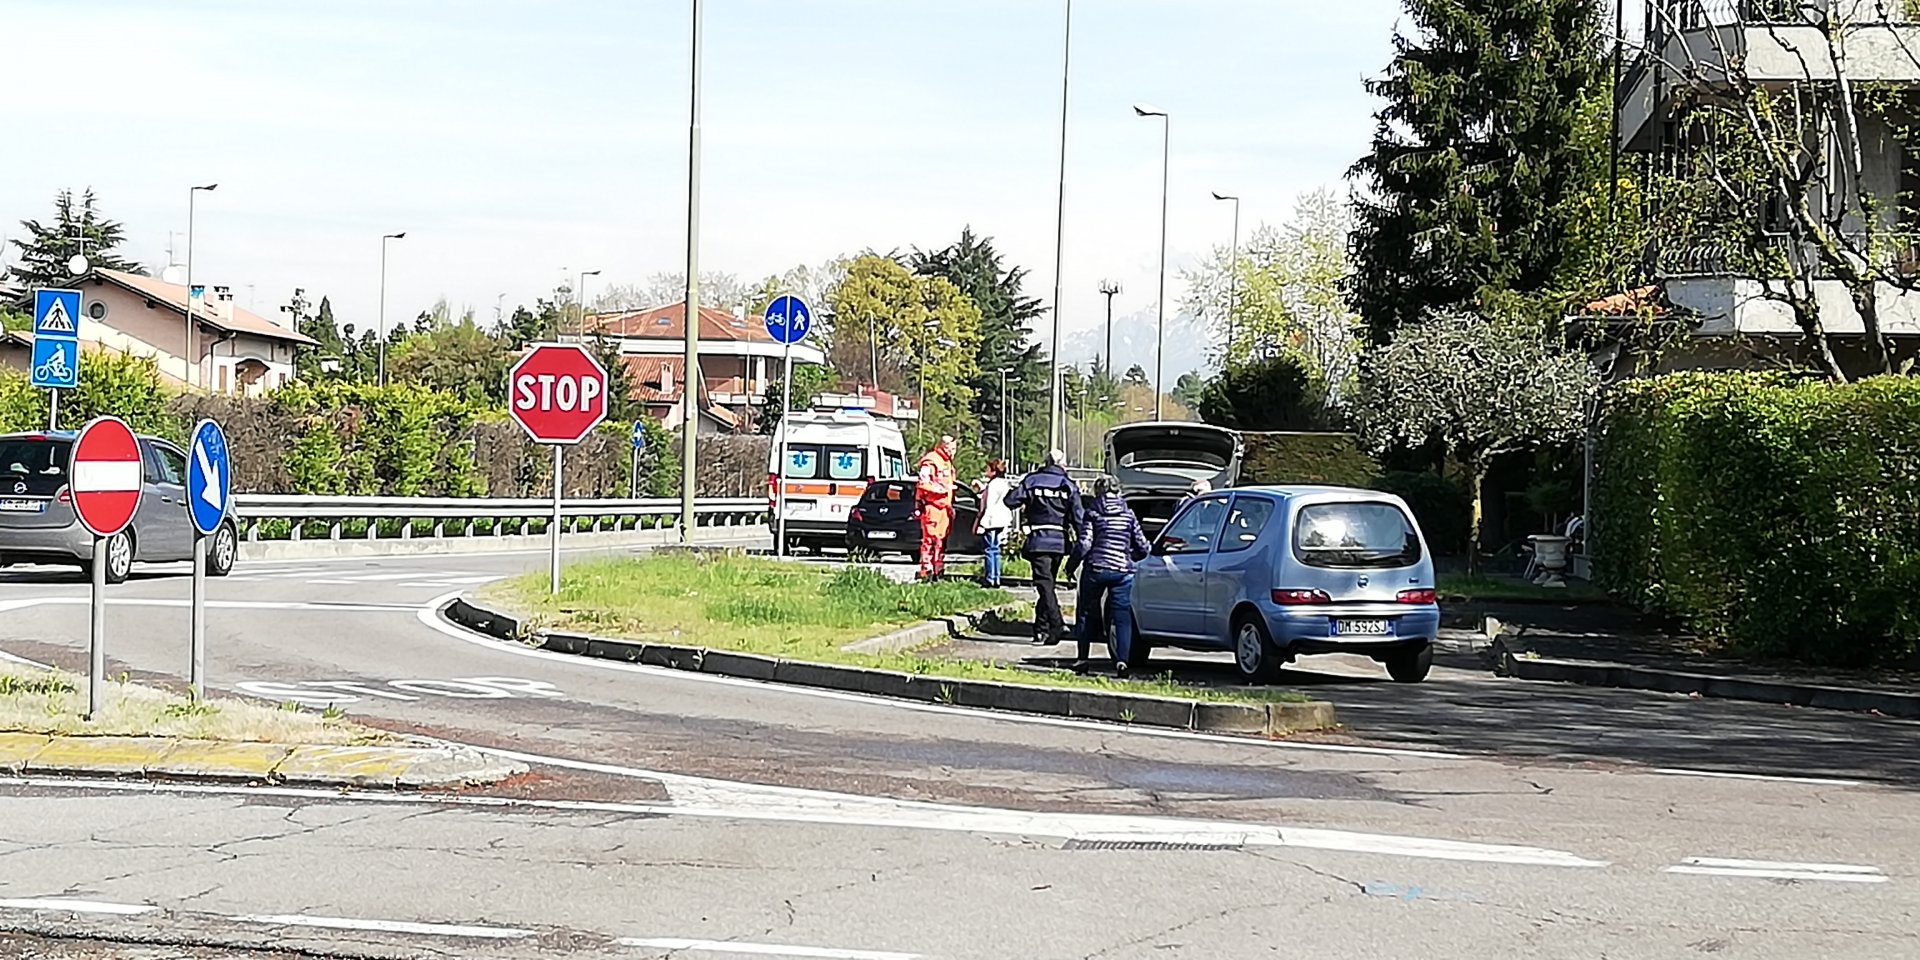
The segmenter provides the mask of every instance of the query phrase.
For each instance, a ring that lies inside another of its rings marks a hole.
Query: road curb
[[[127,736],[82,736],[0,733],[0,772],[16,775],[104,775],[229,782],[263,782],[335,787],[423,788],[489,783],[527,772],[525,764],[489,756],[461,746],[306,745]]]
[[[1198,700],[987,681],[944,678],[861,667],[801,661],[693,647],[640,642],[553,631],[530,635],[519,619],[458,598],[442,609],[452,623],[498,639],[531,642],[551,651],[726,676],[917,701],[1214,733],[1271,736],[1336,727],[1335,705],[1322,701],[1264,704]],[[953,618],[944,618],[868,641],[892,640],[915,631],[926,631],[929,639],[945,635]]]
[[[1609,662],[1570,660],[1539,657],[1526,650],[1516,650],[1503,640],[1496,640],[1491,648],[1496,676],[1681,694],[1855,712],[1876,712],[1890,717],[1920,718],[1920,695],[1784,681],[1761,680],[1647,668]]]

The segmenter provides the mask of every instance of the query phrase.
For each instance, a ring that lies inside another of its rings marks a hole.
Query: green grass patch
[[[1569,580],[1564,588],[1541,587],[1516,577],[1473,576],[1443,574],[1438,577],[1438,588],[1442,602],[1469,600],[1576,603],[1605,603],[1611,600],[1604,590],[1585,582]]]
[[[87,705],[86,678],[61,671],[48,671],[0,663],[0,732],[58,735],[121,735],[296,744],[368,744],[388,741],[387,734],[343,720],[341,715],[323,716],[304,710],[234,699],[210,699],[198,702],[168,691],[126,681],[125,676],[106,682],[101,714],[92,722],[81,720]]]
[[[1215,701],[1262,702],[1309,699],[1292,691],[1225,691],[1178,683],[1164,677],[1127,680],[1033,671],[1002,663],[935,655],[923,649],[874,654],[843,650],[844,645],[939,616],[978,611],[1011,603],[1008,594],[962,580],[901,584],[868,567],[831,568],[745,557],[655,556],[590,560],[564,568],[560,594],[550,596],[545,572],[498,583],[482,591],[484,598],[528,613],[531,626],[643,641],[757,654],[787,659],[867,667],[933,677],[1113,691]]]

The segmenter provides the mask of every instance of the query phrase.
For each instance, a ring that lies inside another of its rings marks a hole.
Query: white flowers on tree
[[[1376,453],[1438,441],[1468,471],[1472,504],[1468,558],[1472,570],[1482,515],[1481,485],[1493,459],[1505,453],[1577,440],[1583,436],[1589,404],[1598,392],[1599,379],[1586,355],[1555,343],[1536,324],[1493,319],[1469,313],[1446,313],[1398,329],[1388,343],[1367,352],[1361,361],[1358,402],[1351,408],[1363,439]]]

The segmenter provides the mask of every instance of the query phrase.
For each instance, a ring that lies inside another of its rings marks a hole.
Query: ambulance
[[[776,499],[784,484],[787,547],[807,547],[817,554],[824,547],[842,547],[846,545],[848,515],[871,482],[910,476],[906,442],[896,422],[859,409],[829,410],[795,411],[781,418],[769,455],[769,511],[777,510]],[[780,461],[783,439],[786,453],[784,468]]]

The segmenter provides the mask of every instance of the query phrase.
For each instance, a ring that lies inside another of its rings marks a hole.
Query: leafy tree
[[[682,302],[685,298],[685,272],[664,272],[653,274],[645,284],[616,284],[608,286],[593,302],[594,309],[601,311],[645,310]],[[731,310],[748,305],[750,290],[735,274],[720,272],[702,272],[699,301],[703,307]]]
[[[99,213],[94,192],[89,188],[82,192],[77,202],[71,190],[63,189],[55,196],[55,219],[47,225],[35,220],[24,220],[20,223],[30,236],[11,241],[20,250],[20,261],[12,267],[21,282],[30,287],[59,285],[71,277],[67,262],[77,253],[84,253],[92,267],[143,274],[147,271],[135,262],[123,258],[116,253],[124,240],[124,227],[120,222],[107,219]]]
[[[937,429],[971,436],[980,433],[971,411],[978,368],[980,313],[976,304],[945,278],[918,276],[893,258],[870,254],[854,259],[845,278],[828,297],[837,318],[836,334],[829,346],[829,362],[843,378],[873,383],[896,395],[924,398],[922,433]]]
[[[1183,406],[1196,409],[1207,382],[1196,372],[1189,371],[1180,375],[1177,379],[1174,388],[1169,395]]]
[[[1575,440],[1583,435],[1588,404],[1598,394],[1599,379],[1586,355],[1550,344],[1536,324],[1455,311],[1407,325],[1364,357],[1359,380],[1359,400],[1353,411],[1363,439],[1379,453],[1438,442],[1467,470],[1471,503],[1469,570],[1477,569],[1477,545],[1483,512],[1482,489],[1490,464],[1502,454]]]
[[[813,397],[832,390],[837,379],[829,368],[815,364],[795,364],[794,369],[794,384],[789,405],[784,410],[808,410]],[[784,381],[777,378],[768,383],[758,423],[758,433],[770,435],[775,432],[783,415],[782,401],[784,394]]]
[[[1015,451],[1043,451],[1048,443],[1049,370],[1039,344],[1031,338],[1033,322],[1045,312],[1040,300],[1021,292],[1027,273],[1023,267],[1008,268],[990,238],[978,237],[968,226],[954,244],[937,251],[915,251],[906,258],[909,266],[921,276],[944,278],[973,301],[980,312],[980,337],[976,355],[977,373],[968,384],[973,394],[971,412],[989,436],[999,436],[1008,417],[1014,426]],[[1002,409],[1000,387],[1003,373],[1013,402]]]
[[[416,332],[390,344],[387,359],[389,381],[397,383],[412,383],[471,402],[503,403],[506,395],[506,376],[510,357],[505,345],[479,328],[470,310],[456,322],[446,317],[444,300],[435,315],[429,315],[425,332]]]
[[[29,330],[33,327],[32,316],[28,313],[4,309],[0,309],[0,332],[19,332]]]
[[[1336,401],[1352,377],[1361,346],[1361,320],[1347,302],[1345,287],[1352,274],[1348,252],[1353,208],[1324,188],[1300,196],[1289,221],[1277,228],[1262,223],[1241,246],[1237,272],[1233,268],[1231,247],[1216,247],[1200,268],[1183,272],[1189,288],[1182,304],[1189,313],[1211,319],[1226,347],[1222,367],[1283,352],[1298,353]]]
[[[1193,405],[1206,422],[1239,430],[1257,431],[1321,429],[1325,424],[1323,384],[1301,355],[1289,352],[1264,360],[1251,361],[1227,368],[1207,382]]]
[[[1483,289],[1537,291],[1551,286],[1569,252],[1570,207],[1590,184],[1606,153],[1589,118],[1590,100],[1605,78],[1594,0],[1404,0],[1415,30],[1395,35],[1396,54],[1382,77],[1367,82],[1368,91],[1382,99],[1372,149],[1351,170],[1367,187],[1357,198],[1351,298],[1376,344],[1386,342],[1394,330],[1437,309],[1471,309]]]
[[[511,348],[517,350],[531,343],[550,341],[557,336],[567,312],[560,297],[551,298],[537,298],[534,308],[530,309],[524,305],[517,306],[499,335]]]
[[[1133,364],[1127,371],[1124,377],[1123,386],[1150,386],[1146,372],[1140,364]]]

